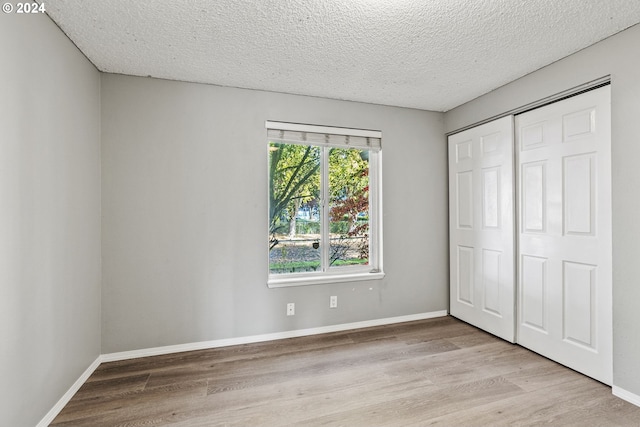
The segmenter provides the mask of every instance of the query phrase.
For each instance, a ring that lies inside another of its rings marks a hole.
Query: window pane
[[[320,169],[321,147],[276,143],[270,142],[269,147],[269,207],[270,217],[269,234],[270,250],[269,257],[271,274],[317,271],[321,270],[321,254],[320,239],[321,233],[320,182]]]
[[[329,261],[330,269],[347,265],[367,265],[369,258],[369,150],[331,148],[329,156],[329,228],[330,240]]]

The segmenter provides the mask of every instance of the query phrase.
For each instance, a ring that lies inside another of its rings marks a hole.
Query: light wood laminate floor
[[[54,420],[51,426],[127,426],[453,426],[523,426],[528,425],[577,426],[640,426],[640,408],[613,396],[610,388],[523,348],[503,341],[451,317],[261,343],[143,358],[102,364]]]

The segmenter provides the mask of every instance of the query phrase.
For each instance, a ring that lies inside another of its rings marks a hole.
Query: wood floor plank
[[[414,396],[417,390],[422,393],[435,387],[427,378],[408,373],[403,377],[397,375],[391,376],[383,371],[377,372],[367,365],[361,366],[356,365],[349,369],[337,370],[324,376],[320,379],[305,377],[297,378],[293,377],[275,387],[266,384],[260,388],[250,390],[243,394],[253,401],[250,405],[238,407],[234,405],[228,405],[227,410],[234,411],[240,410],[248,426],[255,423],[257,419],[262,421],[256,425],[277,425],[284,420],[294,425],[306,422],[311,414],[316,417],[329,413],[357,409],[364,405],[382,405],[392,396],[398,398]],[[238,417],[237,412],[220,416],[227,422],[231,423]]]
[[[434,319],[306,337],[106,363],[100,366],[54,420],[52,426],[132,427],[143,426],[374,426],[473,426],[527,425],[640,426],[640,409],[613,396],[610,388],[523,348],[503,341],[451,317]]]
[[[419,390],[408,395],[388,395],[386,400],[382,403],[374,403],[362,402],[357,409],[324,415],[307,419],[309,425],[347,425],[354,426],[377,425],[406,425],[413,422],[421,422],[432,417],[458,411],[462,409],[475,407],[487,402],[498,400],[510,395],[521,393],[519,388],[500,377],[494,377],[446,388],[442,388],[426,393]]]
[[[134,423],[146,418],[156,418],[161,408],[180,408],[187,401],[191,401],[200,397],[205,397],[208,384],[206,380],[199,380],[173,384],[151,390],[117,393],[112,390],[100,398],[84,399],[76,402],[76,396],[69,402],[51,425],[56,426],[107,426],[112,427],[122,423]],[[164,425],[162,424],[149,424],[153,425]]]
[[[608,387],[588,378],[580,376],[548,388],[543,388],[517,396],[509,396],[504,399],[494,401],[479,407],[463,409],[415,425],[441,426],[460,425],[471,419],[475,420],[477,425],[506,426],[545,425],[554,425],[563,426],[572,422],[587,426],[591,425],[598,426],[610,424],[588,424],[591,415],[603,415],[602,408],[598,409],[594,404],[593,397],[597,396],[598,400],[606,401],[612,398],[618,401],[620,405],[630,405],[610,395]],[[638,410],[634,418],[629,419],[625,425],[638,425]],[[613,415],[615,406],[610,406],[606,411]]]
[[[85,382],[77,393],[77,399],[74,399],[74,404],[81,404],[82,401],[103,397],[114,394],[124,394],[142,391],[145,387],[150,376],[148,373],[123,376],[97,381]]]

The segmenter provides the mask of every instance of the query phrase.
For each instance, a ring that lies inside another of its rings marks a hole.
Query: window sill
[[[352,282],[356,281],[379,280],[385,277],[385,273],[381,272],[361,272],[363,273],[341,274],[328,274],[316,276],[286,277],[287,278],[273,277],[269,277],[267,284],[269,288],[276,288],[300,286],[326,284]]]

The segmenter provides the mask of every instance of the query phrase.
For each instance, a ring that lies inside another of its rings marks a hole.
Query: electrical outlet
[[[330,296],[330,303],[329,307],[332,308],[337,308],[338,302],[337,296]]]
[[[288,303],[287,306],[287,316],[291,316],[295,315],[295,304],[293,303]]]

